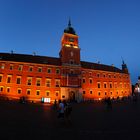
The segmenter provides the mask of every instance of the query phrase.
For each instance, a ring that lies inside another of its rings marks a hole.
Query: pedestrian
[[[57,108],[57,103],[56,98],[54,102],[53,109],[56,110]]]
[[[59,99],[58,111],[59,115],[58,113],[58,118],[64,118],[64,103],[60,100]]]
[[[72,108],[70,104],[71,103],[66,102],[65,105],[64,112],[65,120],[67,124],[71,123],[71,116]]]

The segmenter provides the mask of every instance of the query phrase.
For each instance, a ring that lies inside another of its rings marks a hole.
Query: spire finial
[[[71,21],[69,17],[68,27],[71,27]]]
[[[123,57],[121,55],[122,61],[122,63],[125,64],[124,61]]]

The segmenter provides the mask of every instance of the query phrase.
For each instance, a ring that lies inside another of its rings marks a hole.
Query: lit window
[[[46,96],[50,96],[50,91],[46,91]]]
[[[23,65],[19,65],[18,70],[21,71],[22,71]]]
[[[70,60],[70,64],[74,64],[74,60]]]
[[[33,66],[29,66],[29,71],[32,72],[33,70]]]
[[[36,80],[36,85],[39,86],[41,85],[41,80],[42,79],[38,78]]]
[[[102,87],[101,86],[99,82],[97,85],[98,85],[98,88]]]
[[[38,67],[38,72],[42,72],[42,67]]]
[[[19,93],[20,95],[22,91],[19,87],[17,90],[18,95]]]
[[[13,64],[10,64],[10,70],[13,70]]]
[[[2,82],[3,75],[0,75],[0,82]]]
[[[55,91],[55,95],[58,96],[59,95],[59,91]]]
[[[56,74],[59,74],[60,73],[60,69],[56,69]]]
[[[10,87],[7,87],[7,93],[11,92],[10,91]]]
[[[60,87],[60,80],[55,80],[55,85],[56,87]]]
[[[51,79],[46,79],[46,85],[47,87],[51,87]]]
[[[48,68],[47,71],[47,73],[51,73],[51,68]]]
[[[3,86],[0,87],[0,92],[4,91],[3,90]]]
[[[83,83],[87,82],[86,81],[84,77],[83,79]]]
[[[27,77],[27,85],[32,85],[32,77]]]
[[[21,77],[17,77],[16,82],[16,84],[21,84]]]
[[[40,90],[37,90],[36,93],[36,95],[40,95]]]
[[[92,84],[92,79],[89,79],[89,83]]]
[[[107,84],[105,82],[104,84],[104,88],[107,88]]]
[[[110,88],[112,88],[112,83],[110,83]]]
[[[5,68],[5,64],[2,64],[1,67],[1,69],[4,69]]]
[[[7,79],[7,83],[11,83],[11,80],[12,76],[10,75],[8,75]]]
[[[83,91],[83,95],[84,94],[87,92]]]
[[[30,95],[31,94],[31,90],[29,89],[27,89],[27,95]]]

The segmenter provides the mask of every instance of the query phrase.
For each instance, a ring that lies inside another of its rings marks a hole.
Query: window
[[[19,93],[20,95],[22,91],[19,87],[17,90],[18,95]]]
[[[17,77],[16,82],[16,84],[21,84],[21,77]]]
[[[60,73],[60,69],[56,69],[56,74],[59,74]]]
[[[112,83],[108,84],[110,85],[110,88],[112,88]]]
[[[3,86],[0,87],[0,92],[4,91],[3,90]]]
[[[90,94],[92,94],[92,90],[90,90]]]
[[[38,78],[36,80],[36,85],[39,86],[41,85],[41,80],[42,79]]]
[[[36,95],[40,95],[40,90],[37,90],[36,93]]]
[[[27,85],[32,85],[32,77],[27,77]]]
[[[31,94],[31,90],[29,89],[27,89],[27,95],[30,95]]]
[[[33,66],[29,66],[29,71],[32,72],[33,70]]]
[[[84,77],[83,79],[83,83],[87,82],[86,81]]]
[[[100,77],[100,74],[97,74],[97,77]]]
[[[74,64],[74,60],[70,60],[70,64]]]
[[[112,95],[112,92],[109,93]]]
[[[92,79],[89,79],[89,83],[92,84]]]
[[[3,75],[0,75],[0,82],[2,82]]]
[[[99,82],[98,84],[98,88],[102,87],[101,86]]]
[[[49,96],[50,95],[50,91],[46,91],[46,96]]]
[[[55,95],[58,96],[59,95],[59,91],[55,91]]]
[[[7,79],[7,83],[11,83],[11,80],[12,76],[10,75],[8,75]]]
[[[107,92],[105,92],[105,95],[107,95]]]
[[[38,72],[42,72],[42,67],[38,67]]]
[[[11,92],[10,91],[10,87],[7,87],[7,93]]]
[[[84,94],[87,92],[83,91],[83,95]]]
[[[47,71],[47,73],[51,73],[51,68],[48,68]]]
[[[51,79],[46,79],[46,85],[47,87],[51,87]]]
[[[122,83],[120,83],[120,88],[122,88]]]
[[[55,80],[55,85],[56,87],[60,87],[60,80]]]
[[[100,94],[102,93],[98,92],[98,96],[102,95]]]
[[[1,67],[1,69],[4,69],[5,68],[5,64],[2,64]]]
[[[23,65],[19,65],[18,70],[21,71],[22,71]]]
[[[13,64],[10,64],[10,70],[13,70]]]
[[[117,83],[114,83],[114,87],[117,88]]]
[[[89,76],[92,76],[92,72],[89,72]]]
[[[107,84],[105,82],[104,84],[104,88],[107,88]]]

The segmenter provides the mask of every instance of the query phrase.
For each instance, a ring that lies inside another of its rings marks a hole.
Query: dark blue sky
[[[59,52],[61,43],[60,43],[64,28],[68,27],[67,26],[69,17],[71,18],[72,25],[76,31],[79,36],[79,43],[81,50],[81,60],[87,61],[94,62],[100,61],[100,63],[109,65],[113,64],[117,67],[121,69],[122,59],[123,58],[129,69],[131,75],[131,79],[132,83],[137,82],[137,78],[140,74],[140,18],[140,0],[0,0],[0,52],[9,52],[12,50],[16,53],[32,54],[34,51],[38,55],[58,57]]]

